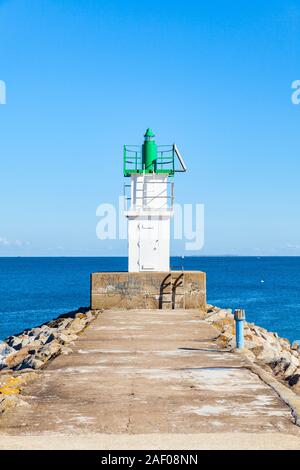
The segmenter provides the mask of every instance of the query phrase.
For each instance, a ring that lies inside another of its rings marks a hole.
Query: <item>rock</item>
[[[49,352],[51,356],[51,357],[57,355],[61,349],[61,345],[56,339],[50,343],[49,344],[44,346],[44,349],[47,349]]]
[[[21,350],[7,356],[5,360],[4,361],[5,365],[10,368],[14,368],[21,364],[25,357],[27,356],[29,347],[24,347],[26,348],[22,348]]]
[[[279,337],[281,338],[279,338],[279,343],[284,347],[290,348],[288,347],[290,347],[290,343],[288,339],[284,338]]]
[[[71,334],[59,333],[58,332],[57,339],[60,341],[64,344],[68,344],[76,340],[78,336],[74,334],[70,333]]]
[[[57,331],[61,331],[66,329],[67,326],[70,325],[73,320],[69,318],[65,319],[62,319],[59,323],[56,329]]]
[[[40,347],[40,343],[36,342],[33,342],[18,351],[13,351],[15,352],[11,354],[6,357],[3,362],[8,367],[12,369],[13,369],[23,362],[23,361],[28,354],[29,354],[29,350],[33,350],[37,351]]]
[[[269,340],[268,336],[264,333],[261,333],[261,337],[266,341],[270,341]]]
[[[235,333],[235,329],[233,323],[225,323],[222,327],[222,332],[230,334],[230,336],[233,336]]]
[[[281,350],[279,346],[272,345],[269,343],[265,341],[266,342],[262,343],[259,350],[255,348],[252,348],[252,352],[256,355],[257,359],[267,364],[275,363],[280,360],[281,356]]]
[[[214,325],[215,323],[217,328],[223,325],[227,322],[228,323],[232,323],[233,325],[233,316],[231,312],[231,311],[220,310],[219,312],[215,313],[214,313],[207,318],[206,317],[206,321]]]
[[[90,322],[91,321],[95,318],[95,314],[90,310],[87,312],[86,313],[87,318]]]
[[[23,339],[22,336],[11,336],[6,340],[8,345],[16,350],[20,350],[22,347],[22,343]]]
[[[282,358],[277,361],[269,365],[273,368],[272,369],[274,374],[277,375],[283,373],[287,368],[289,364]]]
[[[233,335],[231,333],[224,331],[226,332],[221,333],[218,337],[218,341],[222,342],[222,343],[225,347],[229,341],[233,338]]]
[[[299,359],[292,354],[285,350],[281,351],[281,356],[279,360],[274,362],[272,365],[273,371],[275,375],[282,374],[285,378],[289,377],[295,373],[299,366]]]
[[[41,344],[46,344],[54,340],[55,338],[54,334],[51,332],[46,332],[48,333],[42,332],[36,337],[36,340],[40,341]]]
[[[291,349],[297,351],[299,347],[299,345],[297,341],[294,341],[292,344]]]
[[[288,380],[289,385],[293,387],[299,383],[299,387],[300,385],[300,369],[297,369],[292,376],[289,377]]]
[[[36,339],[36,337],[34,336],[27,336],[22,338],[22,348],[23,348],[33,343]]]
[[[86,319],[86,314],[81,312],[78,312],[75,316],[75,318],[84,319]]]
[[[284,377],[286,378],[292,376],[298,368],[299,366],[299,361],[295,356],[291,355],[291,360],[289,365],[285,371],[284,373]]]
[[[40,334],[41,328],[42,327],[38,327],[34,328],[28,331],[28,335],[29,337],[34,336],[34,337],[38,336],[39,332]]]
[[[248,333],[244,334],[245,348],[251,350],[254,348],[261,347],[263,346],[263,341],[260,336],[256,336],[254,333],[246,334]]]
[[[207,312],[211,310],[212,311],[213,311],[215,307],[214,306],[210,304],[206,304],[206,310]]]
[[[286,349],[282,349],[281,353],[281,357],[283,361],[287,364],[287,368],[288,366],[292,361],[292,355],[290,351]]]
[[[85,319],[79,318],[77,318],[71,322],[66,329],[66,331],[74,333],[78,333],[84,329],[87,323]]]
[[[7,344],[6,342],[2,341],[0,343],[0,359],[4,359],[7,356],[15,352],[15,349]]]
[[[32,369],[37,369],[41,368],[44,364],[45,363],[41,360],[37,358],[32,356],[33,355],[29,355],[23,359],[22,363],[19,364],[15,369],[15,370]]]

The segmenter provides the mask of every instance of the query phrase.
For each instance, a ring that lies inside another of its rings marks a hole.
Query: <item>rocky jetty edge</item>
[[[11,336],[0,342],[0,413],[14,406],[26,406],[27,404],[22,398],[22,390],[27,383],[37,378],[39,371],[51,360],[55,357],[61,354],[68,354],[72,352],[72,346],[80,333],[86,328],[88,324],[96,318],[100,311],[92,311],[87,308],[81,307],[78,310],[64,314],[46,323],[31,329],[26,329],[22,333]]]

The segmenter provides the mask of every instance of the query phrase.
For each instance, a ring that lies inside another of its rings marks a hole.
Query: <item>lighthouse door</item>
[[[140,271],[153,271],[158,270],[159,262],[159,239],[158,226],[157,221],[144,221],[140,223],[139,237],[140,267]]]

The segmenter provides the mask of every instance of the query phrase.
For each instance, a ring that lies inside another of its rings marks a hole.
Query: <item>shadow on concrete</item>
[[[223,349],[205,348],[187,348],[184,347],[180,348],[177,349],[181,350],[189,351],[202,352],[212,352],[221,354],[225,352],[230,352],[230,350],[228,349]]]

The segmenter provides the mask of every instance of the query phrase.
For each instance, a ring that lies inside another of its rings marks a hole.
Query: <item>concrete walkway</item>
[[[40,372],[40,378],[26,388],[26,400],[30,406],[21,406],[5,413],[0,422],[0,448],[77,448],[81,447],[98,448],[122,448],[122,441],[127,446],[148,448],[152,441],[169,449],[177,442],[177,448],[223,448],[220,442],[236,442],[235,448],[273,448],[277,441],[276,448],[300,448],[300,429],[293,424],[290,411],[273,390],[246,367],[243,357],[221,350],[215,340],[217,331],[199,318],[199,312],[178,310],[105,311],[82,333],[74,345],[72,354],[56,358],[47,368]],[[119,438],[111,436],[106,434],[118,434]]]

